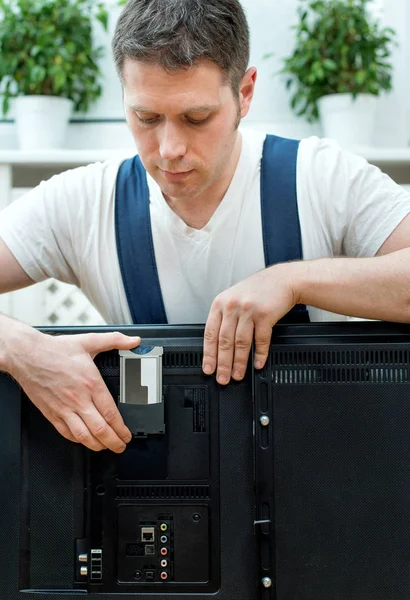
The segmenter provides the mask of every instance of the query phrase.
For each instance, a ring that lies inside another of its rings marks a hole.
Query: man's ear
[[[257,71],[256,67],[250,67],[245,74],[241,81],[240,86],[240,93],[239,93],[241,113],[241,118],[244,118],[248,114],[251,103],[253,98],[256,80],[257,78]]]

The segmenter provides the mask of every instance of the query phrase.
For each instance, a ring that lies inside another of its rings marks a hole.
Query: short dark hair
[[[194,65],[201,59],[208,59],[220,67],[227,77],[235,96],[239,93],[240,82],[246,71],[249,61],[249,28],[243,8],[238,0],[128,0],[118,20],[112,43],[113,57],[118,74],[122,80],[124,60],[128,58],[158,65],[171,72]]]

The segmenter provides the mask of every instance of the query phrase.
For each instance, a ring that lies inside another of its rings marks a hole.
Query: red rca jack
[[[162,548],[161,548],[160,552],[162,556],[166,556],[168,553],[168,549],[164,547]]]
[[[160,573],[162,574],[160,575],[162,580],[166,580],[168,577],[168,573],[164,571]]]
[[[160,563],[161,567],[164,568],[168,566],[168,561],[166,559],[162,559]]]

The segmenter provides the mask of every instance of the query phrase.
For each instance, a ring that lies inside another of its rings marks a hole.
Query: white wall
[[[408,34],[410,23],[410,6],[408,0],[381,0],[383,7],[383,23],[387,26],[393,27],[397,33],[398,47],[394,49],[393,56],[394,73],[393,80],[394,87],[393,92],[380,99],[377,120],[378,125],[374,140],[376,145],[389,146],[408,146],[410,138],[410,84],[409,75],[410,45],[408,39]]]
[[[246,121],[249,125],[260,127],[279,134],[300,137],[305,135],[321,133],[319,126],[309,126],[303,119],[295,117],[289,106],[289,96],[280,77],[271,74],[280,69],[282,57],[291,53],[294,41],[294,32],[289,29],[297,20],[296,8],[298,0],[242,0],[251,29],[251,64],[258,67],[259,75],[253,107]],[[404,146],[408,144],[410,123],[410,79],[408,75],[410,59],[410,44],[407,33],[410,27],[410,0],[376,0],[374,6],[376,11],[382,11],[384,24],[394,27],[398,33],[400,47],[394,51],[394,92],[379,101],[378,127],[374,139],[376,146]],[[102,61],[104,76],[104,95],[86,116],[76,115],[76,119],[123,119],[121,90],[111,58],[110,41],[120,9],[113,7],[111,11],[111,23],[109,35],[104,35],[97,24],[96,39],[107,47],[106,57]],[[71,125],[67,147],[93,147],[132,147],[132,140],[124,123],[112,124]],[[13,125],[0,125],[0,147],[16,147]],[[269,60],[261,60],[266,52],[274,52],[275,56]]]

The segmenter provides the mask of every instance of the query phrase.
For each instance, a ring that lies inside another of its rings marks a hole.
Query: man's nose
[[[166,123],[162,129],[160,136],[160,140],[159,149],[160,155],[163,160],[171,161],[186,155],[186,141],[180,127],[171,123]]]

